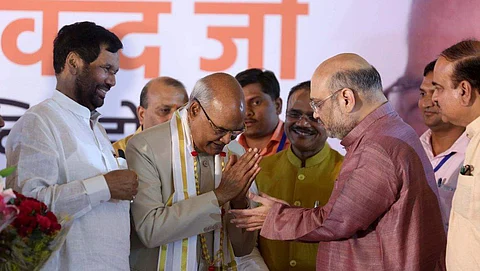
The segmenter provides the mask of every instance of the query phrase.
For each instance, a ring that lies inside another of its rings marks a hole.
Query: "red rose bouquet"
[[[20,193],[14,192],[12,194],[8,192],[9,198],[4,204],[6,208],[13,210],[13,220],[4,218],[3,222],[0,214],[0,224],[7,224],[0,233],[0,270],[39,270],[47,261],[53,253],[61,247],[71,224],[70,221],[64,220],[60,224],[55,215],[49,210],[45,204],[33,198],[26,197]],[[7,190],[2,190],[0,195],[5,195]],[[3,197],[4,201],[7,198]]]

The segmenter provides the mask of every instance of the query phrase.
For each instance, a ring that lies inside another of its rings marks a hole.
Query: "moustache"
[[[290,129],[295,132],[298,132],[304,134],[313,135],[318,134],[318,132],[317,130],[313,128],[303,127],[297,125],[293,125]]]

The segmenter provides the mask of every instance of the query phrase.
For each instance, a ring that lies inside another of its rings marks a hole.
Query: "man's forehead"
[[[99,54],[96,60],[96,61],[98,60],[104,62],[110,62],[112,63],[108,63],[112,65],[117,64],[118,66],[119,60],[119,51],[113,53],[107,50],[105,46],[102,46]]]
[[[436,73],[438,75],[442,74],[447,73],[453,68],[453,62],[448,61],[447,59],[441,56],[441,57],[438,58],[434,67],[434,78]]]
[[[435,86],[433,84],[433,71],[429,73],[423,78],[420,88],[422,90],[430,90],[435,89]]]
[[[327,82],[328,81],[324,79],[326,78],[319,78],[319,77],[314,75],[312,78],[311,82],[311,86],[310,97],[317,97],[322,95],[322,92],[327,90],[327,88],[325,86]]]
[[[451,74],[453,70],[454,64],[455,63],[449,61],[443,57],[439,57],[435,65],[433,75],[433,80],[434,84],[438,84],[441,81],[449,80]]]
[[[292,107],[294,105],[305,103],[309,103],[310,101],[310,91],[306,89],[300,89],[291,94],[291,95],[288,101],[288,107]]]

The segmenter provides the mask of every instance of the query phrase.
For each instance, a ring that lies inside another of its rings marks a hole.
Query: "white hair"
[[[205,82],[204,78],[203,78],[199,80],[198,80],[195,85],[190,95],[188,107],[190,107],[190,106],[194,100],[198,100],[202,106],[207,106],[212,101],[213,97],[213,95],[211,89]]]

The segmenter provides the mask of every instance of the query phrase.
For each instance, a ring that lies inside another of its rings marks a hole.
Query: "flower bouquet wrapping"
[[[14,192],[10,189],[6,190],[3,189],[3,182],[0,185],[0,232],[11,223],[18,213],[18,209],[14,206],[9,203],[12,198],[15,198]],[[15,168],[7,168],[0,171],[0,179],[7,176],[13,172]]]
[[[52,212],[48,210],[45,204],[33,198],[26,197],[19,193],[6,190],[1,189],[1,193],[5,207],[14,210],[13,217],[0,217],[0,225],[4,225],[0,233],[0,270],[39,270],[62,245],[65,239],[72,222],[70,219],[64,219],[59,222],[57,218]]]

